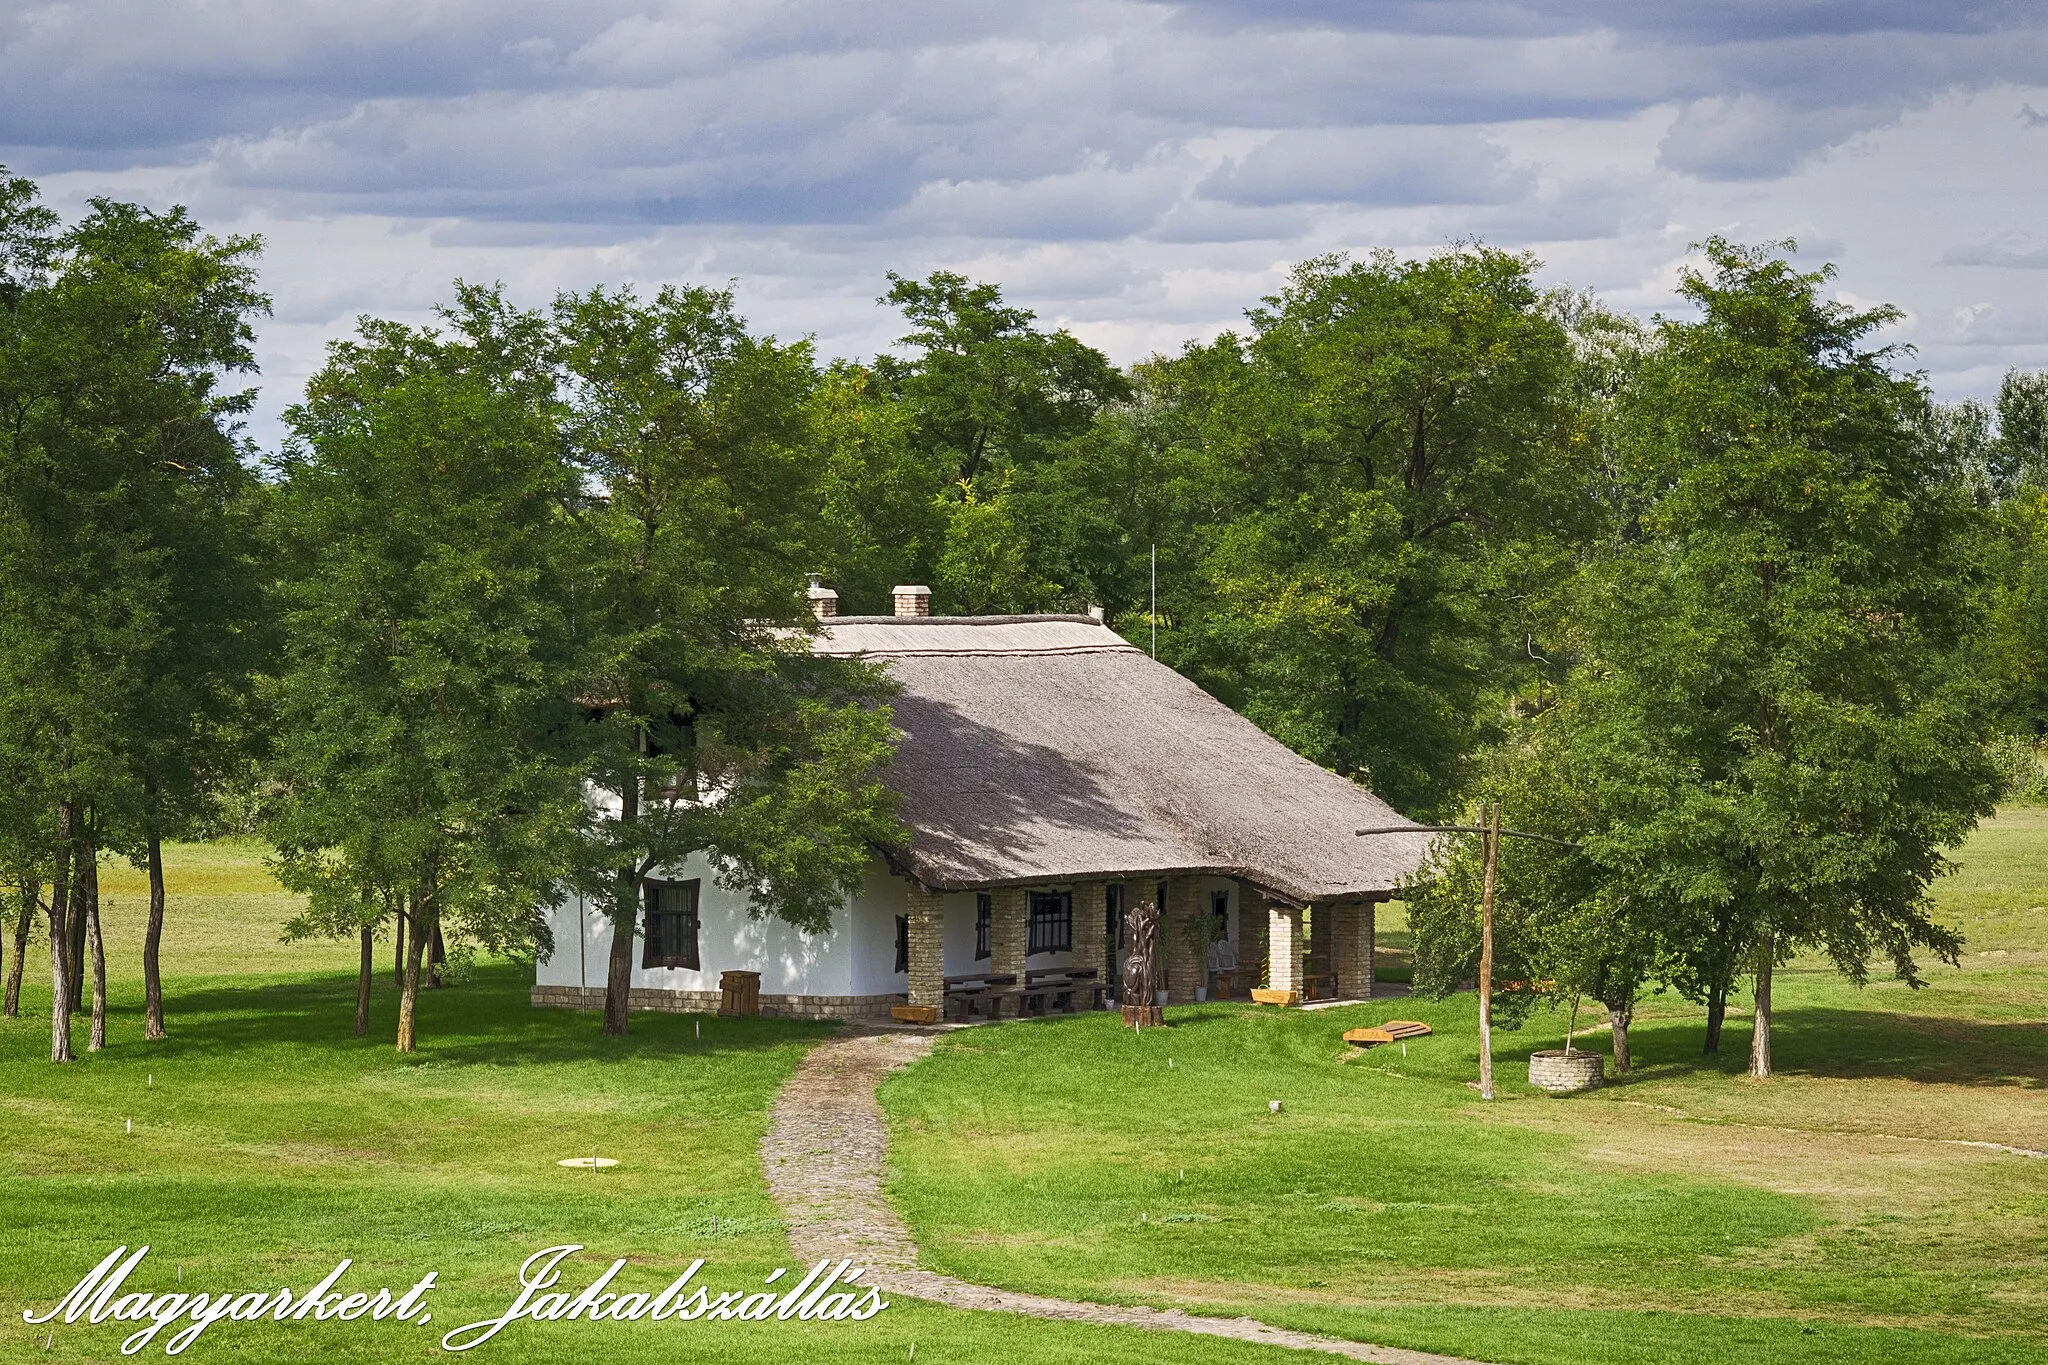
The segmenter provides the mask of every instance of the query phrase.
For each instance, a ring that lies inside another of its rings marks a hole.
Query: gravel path
[[[761,1150],[767,1181],[787,1223],[792,1248],[803,1261],[844,1257],[871,1268],[862,1278],[891,1292],[965,1309],[1008,1312],[1038,1317],[1202,1334],[1393,1365],[1471,1365],[1450,1357],[1349,1341],[1272,1327],[1248,1318],[1201,1317],[1170,1310],[1076,1302],[983,1287],[917,1268],[917,1248],[881,1190],[886,1134],[875,1091],[885,1075],[930,1053],[932,1034],[858,1029],[844,1033],[810,1052],[776,1100]]]

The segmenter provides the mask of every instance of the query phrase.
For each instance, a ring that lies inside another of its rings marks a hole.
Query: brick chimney
[[[892,590],[895,617],[930,616],[930,587],[921,585],[897,585]]]
[[[808,577],[807,598],[811,609],[816,617],[821,620],[835,617],[838,613],[838,594],[834,590],[824,587],[821,582],[822,574],[812,572]]]

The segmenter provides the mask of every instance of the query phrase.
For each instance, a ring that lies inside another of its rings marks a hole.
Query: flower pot
[[[1561,1048],[1532,1052],[1529,1062],[1529,1084],[1552,1093],[1573,1093],[1598,1087],[1604,1080],[1605,1054],[1598,1052],[1573,1050],[1569,1056]]]

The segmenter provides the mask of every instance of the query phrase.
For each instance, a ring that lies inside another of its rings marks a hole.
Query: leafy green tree
[[[808,440],[818,464],[818,518],[809,533],[812,570],[825,575],[838,592],[841,614],[888,614],[892,609],[891,588],[897,584],[930,582],[948,536],[948,472],[925,459],[913,442],[912,412],[890,394],[870,368],[841,360],[821,373],[809,403],[811,430]]]
[[[1527,606],[1596,520],[1582,427],[1571,399],[1577,357],[1560,304],[1536,289],[1529,258],[1470,246],[1421,260],[1320,258],[1298,267],[1287,288],[1250,314],[1249,335],[1227,334],[1170,362],[1179,403],[1191,409],[1213,525],[1186,547],[1192,563],[1162,562],[1162,608],[1174,614],[1170,657],[1297,751],[1364,781],[1401,808],[1427,813],[1460,788],[1465,757],[1488,734],[1486,702],[1530,635]]]
[[[1641,894],[1684,910],[1665,931],[1677,985],[1708,1001],[1711,1051],[1731,980],[1747,970],[1757,979],[1751,1071],[1769,1074],[1772,968],[1797,947],[1817,947],[1859,983],[1872,956],[1887,957],[1900,978],[1918,985],[1917,950],[1955,961],[1960,939],[1933,919],[1926,887],[1993,798],[1997,777],[1983,750],[1990,699],[1972,652],[1984,605],[1982,549],[1990,525],[1972,490],[1920,436],[1925,393],[1870,336],[1897,316],[1890,308],[1859,310],[1824,296],[1833,271],[1797,272],[1770,246],[1749,248],[1711,239],[1705,269],[1684,274],[1680,291],[1702,310],[1698,321],[1665,321],[1624,406],[1624,445],[1644,508],[1612,553],[1594,560],[1581,600],[1586,646],[1579,677],[1602,724],[1590,769],[1603,774],[1602,829],[1651,883]]]
[[[629,291],[596,290],[559,299],[554,315],[569,383],[568,441],[594,499],[580,519],[586,537],[576,595],[582,681],[591,718],[580,730],[589,775],[605,795],[588,826],[579,863],[583,886],[608,908],[612,924],[604,1031],[625,1034],[633,948],[649,873],[707,852],[722,882],[798,928],[820,932],[866,870],[870,847],[899,835],[888,794],[873,774],[889,754],[891,734],[879,676],[861,664],[811,656],[806,629],[814,624],[800,593],[816,534],[820,471],[813,444],[817,379],[809,346],[750,336],[727,291],[667,288],[645,303]]]
[[[309,916],[329,925],[360,914],[365,893],[389,896],[408,938],[396,1047],[414,1050],[422,957],[445,925],[488,949],[517,952],[549,946],[541,907],[558,896],[585,810],[577,757],[575,578],[578,546],[569,513],[586,499],[562,439],[552,332],[544,316],[511,308],[496,291],[460,285],[437,330],[366,319],[357,339],[334,344],[302,403],[291,408],[270,529],[286,648],[270,704],[275,719],[274,770],[281,789],[270,825],[281,880],[310,898]]]
[[[872,369],[880,388],[906,412],[911,449],[934,487],[947,530],[931,547],[930,576],[942,609],[1027,611],[1086,595],[1090,525],[1056,473],[1067,446],[1085,437],[1101,412],[1130,395],[1129,381],[1099,352],[1063,330],[1039,330],[1032,312],[1003,303],[998,287],[940,270],[921,282],[892,274],[884,302],[900,309],[913,329],[899,340],[911,357],[881,356]]]
[[[98,927],[97,866],[100,850],[137,851],[151,772],[166,754],[200,752],[189,710],[161,704],[184,681],[174,660],[188,658],[185,618],[230,621],[232,598],[206,600],[223,582],[193,566],[232,548],[217,542],[223,527],[203,509],[247,484],[235,430],[252,394],[221,389],[224,376],[253,368],[251,319],[268,307],[253,278],[254,239],[207,237],[181,208],[164,213],[97,198],[82,221],[60,233],[24,181],[7,180],[0,192],[0,408],[0,656],[0,693],[7,699],[1,760],[33,802],[14,805],[15,819],[41,823],[55,856],[28,864],[49,871],[53,980],[53,1060],[70,1057],[69,1013],[79,1005],[89,951],[94,985],[92,1047],[105,1044],[105,963]]]

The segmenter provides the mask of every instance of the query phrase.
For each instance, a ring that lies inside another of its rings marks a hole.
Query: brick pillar
[[[1197,987],[1206,985],[1206,952],[1208,940],[1207,909],[1199,882],[1194,877],[1171,877],[1167,881],[1163,931],[1166,949],[1168,1001],[1175,1004],[1195,1002]]]
[[[943,1008],[944,998],[943,913],[939,895],[912,881],[908,895],[908,1004]]]
[[[1376,982],[1376,902],[1368,902],[1362,905],[1364,961],[1362,998],[1370,999],[1374,993]]]
[[[1263,967],[1267,952],[1268,914],[1263,897],[1257,890],[1245,883],[1239,883],[1237,889],[1238,932],[1237,943],[1238,964],[1243,968],[1256,971]]]
[[[1334,968],[1337,974],[1337,990],[1340,997],[1352,999],[1370,999],[1373,983],[1372,940],[1373,908],[1371,904],[1353,902],[1339,905],[1329,912],[1335,929]]]
[[[990,973],[998,975],[1015,975],[1019,985],[1023,984],[1028,943],[1028,895],[1026,889],[1013,887],[991,891],[991,944]]]
[[[1112,983],[1114,979],[1107,962],[1106,937],[1106,886],[1100,882],[1082,882],[1072,889],[1073,936],[1072,941],[1072,959],[1077,969],[1097,968],[1101,982]]]
[[[1287,1003],[1299,1003],[1303,987],[1305,945],[1302,932],[1302,909],[1268,901],[1268,985],[1270,989],[1289,993]]]

